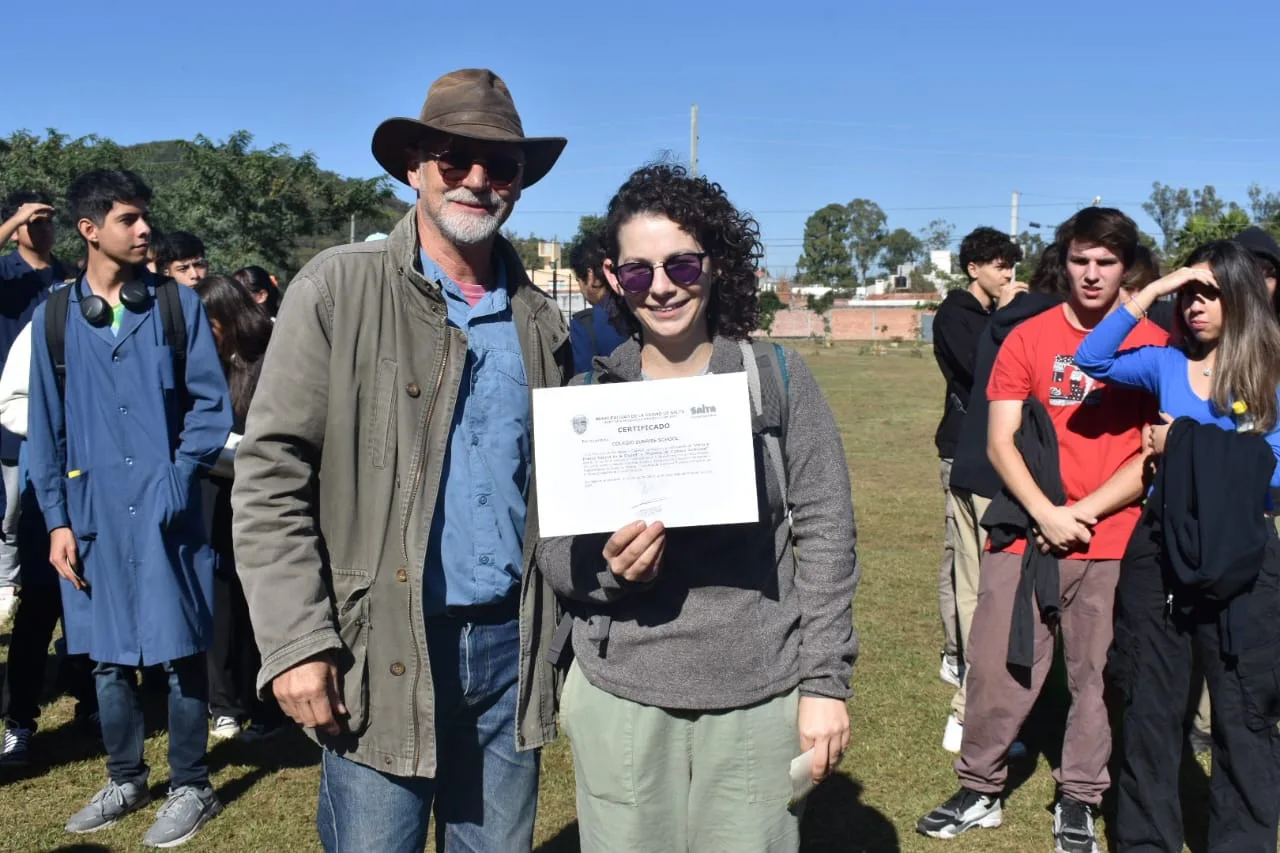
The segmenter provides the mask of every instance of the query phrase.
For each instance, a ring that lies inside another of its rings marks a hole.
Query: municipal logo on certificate
[[[577,415],[572,418],[572,426],[575,433],[581,435],[585,433],[588,425],[588,419],[582,415]]]

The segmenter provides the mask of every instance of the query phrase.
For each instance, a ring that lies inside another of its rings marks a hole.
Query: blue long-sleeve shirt
[[[452,607],[491,604],[501,600],[518,586],[523,570],[523,549],[531,458],[531,401],[524,361],[508,295],[506,270],[498,263],[496,285],[472,308],[456,283],[422,251],[423,276],[441,283],[450,324],[466,333],[467,358],[457,396],[453,423],[427,547],[424,604],[428,616]]]
[[[1232,431],[1237,428],[1231,412],[1220,412],[1212,401],[1199,397],[1191,387],[1189,373],[1189,360],[1181,348],[1147,346],[1119,352],[1125,338],[1138,322],[1128,310],[1122,308],[1111,313],[1082,342],[1075,355],[1075,366],[1092,378],[1144,389],[1158,398],[1161,411],[1175,418],[1184,417]],[[1264,436],[1280,462],[1280,424]],[[1280,464],[1278,464],[1270,483],[1273,488],[1280,487]]]

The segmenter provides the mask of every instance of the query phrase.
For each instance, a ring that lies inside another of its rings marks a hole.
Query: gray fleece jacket
[[[786,350],[790,389],[784,402],[769,392],[774,384],[763,377],[766,425],[778,423],[780,404],[789,405],[784,451],[794,523],[794,542],[788,531],[779,487],[758,433],[754,439],[760,523],[668,530],[664,559],[656,580],[643,584],[629,583],[610,573],[601,554],[608,534],[542,539],[534,552],[538,566],[573,618],[572,650],[590,684],[626,699],[663,708],[698,710],[745,707],[800,687],[801,694],[847,699],[858,646],[852,620],[852,600],[859,574],[850,481],[837,424],[815,380],[798,353]],[[640,346],[633,339],[594,363],[594,383],[641,380]],[[712,374],[743,371],[741,352],[733,340],[716,338],[710,365]]]

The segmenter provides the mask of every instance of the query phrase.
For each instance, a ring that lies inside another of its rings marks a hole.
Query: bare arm
[[[1036,483],[1015,443],[1015,437],[1022,424],[1022,401],[998,400],[989,403],[988,457],[1004,485],[1031,517],[1044,539],[1056,550],[1070,550],[1087,544],[1091,538],[1090,525],[1096,524],[1097,518],[1088,514],[1089,506],[1058,507],[1048,499]]]

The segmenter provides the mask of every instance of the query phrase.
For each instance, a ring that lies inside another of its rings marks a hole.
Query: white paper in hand
[[[612,532],[636,521],[661,521],[667,528],[757,522],[759,518],[749,396],[745,372],[678,379],[599,384],[533,391],[534,442],[539,528],[543,537]]]
[[[794,759],[790,765],[790,775],[792,786],[792,793],[788,806],[793,807],[803,801],[815,786],[812,777],[814,757],[814,750],[810,749]]]

